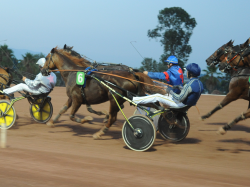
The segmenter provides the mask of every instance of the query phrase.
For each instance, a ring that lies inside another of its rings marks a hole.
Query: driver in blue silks
[[[167,60],[164,61],[168,63],[168,70],[164,72],[150,72],[144,71],[143,73],[147,75],[151,78],[153,79],[157,79],[166,80],[168,84],[172,85],[173,87],[173,91],[176,93],[180,93],[180,91],[178,88],[178,87],[182,87],[184,82],[184,78],[182,69],[178,65],[178,59],[173,55],[171,56],[169,56]]]
[[[187,76],[190,80],[183,88],[180,93],[181,94],[176,94],[169,86],[166,90],[167,95],[166,93],[165,95],[159,94],[153,94],[148,96],[136,97],[132,97],[132,96],[128,94],[128,98],[130,99],[134,102],[138,104],[143,104],[159,102],[169,106],[172,107],[180,107],[191,106],[195,106],[200,97],[200,96],[204,89],[203,86],[202,82],[197,78],[200,74],[201,70],[198,64],[194,63],[193,63],[186,65],[187,72]]]

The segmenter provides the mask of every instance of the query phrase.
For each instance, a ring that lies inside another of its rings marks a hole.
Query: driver
[[[23,91],[28,92],[34,95],[38,95],[43,93],[47,93],[51,91],[55,86],[57,78],[55,74],[52,71],[49,76],[44,76],[40,73],[36,76],[34,80],[31,80],[23,76],[22,80],[26,83],[21,83],[14,86],[10,88],[5,89],[2,91],[0,91],[2,94],[6,94],[8,96],[13,93]],[[37,62],[38,65],[40,69],[41,70],[44,65],[46,61],[45,58],[40,58]]]
[[[144,71],[143,73],[149,76],[150,78],[155,79],[159,79],[167,81],[167,83],[173,86],[173,91],[178,94],[180,93],[179,86],[181,89],[184,82],[183,72],[180,66],[178,66],[178,59],[175,57],[177,56],[171,55],[173,56],[169,56],[164,62],[166,62],[168,67],[168,70],[164,72],[150,72]]]
[[[159,102],[169,106],[174,107],[195,106],[200,96],[204,89],[203,86],[202,82],[197,78],[200,74],[201,70],[198,64],[194,63],[193,63],[186,65],[187,72],[187,76],[190,80],[183,88],[179,94],[174,93],[174,91],[168,87],[166,90],[167,94],[164,95],[160,94],[155,94],[147,96],[137,97],[133,97],[129,94],[128,93],[128,98],[132,100],[134,102],[138,104],[143,104]]]

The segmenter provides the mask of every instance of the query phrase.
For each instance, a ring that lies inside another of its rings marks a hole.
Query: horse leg
[[[250,109],[249,109],[244,113],[243,113],[237,117],[232,121],[226,125],[222,127],[220,127],[218,131],[217,132],[217,133],[222,135],[226,134],[227,131],[231,129],[233,125],[234,125],[240,121],[245,120],[245,119],[250,117]]]
[[[201,118],[200,118],[202,121],[208,118],[217,111],[221,109],[233,101],[237,100],[239,98],[238,94],[236,95],[233,91],[233,93],[231,92],[226,95],[226,96],[219,105],[216,106],[213,110],[209,112],[205,115],[201,116]]]
[[[72,103],[72,99],[70,97],[68,100],[63,106],[59,112],[55,117],[53,120],[49,120],[46,124],[50,127],[54,127],[54,124],[61,116],[63,114],[71,107]]]
[[[91,113],[93,113],[99,115],[105,115],[105,117],[103,121],[104,123],[108,121],[109,117],[109,115],[107,111],[106,110],[100,111],[96,111],[92,109],[91,105],[85,105],[87,106],[87,110]]]
[[[93,135],[93,138],[96,140],[101,139],[101,136],[107,132],[111,126],[117,119],[117,114],[119,110],[119,109],[115,101],[113,100],[110,101],[110,105],[109,118],[107,124],[102,127],[98,132]],[[123,102],[119,102],[120,106],[122,103]]]
[[[79,123],[83,123],[82,124],[88,121],[92,121],[94,119],[90,116],[86,116],[86,117],[82,119],[75,116],[75,114],[78,110],[80,107],[82,103],[81,101],[80,103],[78,99],[74,99],[72,104],[72,108],[71,112],[70,117],[71,120]]]

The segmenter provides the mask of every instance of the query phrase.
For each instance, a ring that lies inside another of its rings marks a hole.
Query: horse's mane
[[[55,48],[55,52],[56,52],[66,57],[70,60],[75,64],[82,67],[85,66],[83,67],[91,65],[91,63],[89,61],[82,57],[83,58],[78,58],[77,56],[73,56],[70,52],[66,51],[63,49],[57,47]]]

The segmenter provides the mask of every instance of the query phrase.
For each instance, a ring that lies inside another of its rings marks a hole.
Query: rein
[[[225,59],[227,63],[227,64],[226,68],[228,69],[233,68],[233,70],[237,70],[236,69],[240,63],[242,61],[245,66],[246,64],[249,68],[249,65],[244,62],[244,59],[242,55],[248,48],[249,50],[249,46],[243,49],[240,49],[239,46],[235,46],[236,49],[238,49],[234,52],[234,50],[232,50],[230,54],[232,55],[232,53],[237,53],[236,54],[236,55],[229,60],[228,59],[226,56]],[[234,66],[230,63],[233,62],[239,55],[240,57],[238,63]]]
[[[132,81],[136,82],[150,86],[157,87],[164,90],[161,86],[158,86],[146,83],[132,79],[131,79],[124,77],[118,75],[112,74],[101,72],[96,71],[92,73],[96,73],[108,75],[121,78]],[[59,72],[74,71],[82,71],[80,70],[50,70],[50,71],[54,72],[52,71],[56,72],[59,71]],[[172,87],[172,85],[166,84],[167,85],[171,87]],[[161,83],[163,82],[157,81],[155,82],[159,82]],[[163,84],[165,84],[164,82]]]

